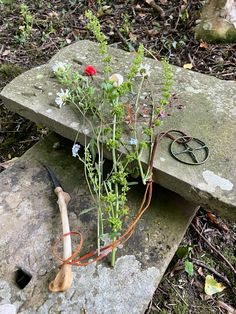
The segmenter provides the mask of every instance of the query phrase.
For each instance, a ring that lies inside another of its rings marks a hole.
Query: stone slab
[[[81,163],[70,156],[71,142],[54,134],[38,143],[32,148],[10,168],[1,173],[0,190],[0,240],[0,305],[7,304],[13,304],[16,308],[18,314],[51,313],[76,314],[80,313],[95,314],[110,314],[143,313],[177,248],[186,230],[196,211],[195,205],[185,200],[176,194],[156,185],[154,187],[155,194],[150,208],[141,219],[134,234],[122,249],[118,250],[118,259],[114,269],[110,268],[107,260],[83,268],[73,267],[74,279],[71,289],[64,293],[48,293],[48,283],[54,278],[57,271],[57,263],[51,254],[51,248],[52,242],[61,232],[60,216],[52,186],[46,171],[39,161],[51,167],[59,178],[65,190],[69,192],[72,198],[69,204],[69,218],[72,231],[81,231],[87,240],[86,247],[90,248],[95,245],[96,229],[95,218],[91,212],[80,215],[81,210],[92,206],[92,202],[86,184]],[[33,277],[27,286],[22,291],[14,284],[13,273],[19,266],[30,273]],[[130,206],[133,210],[137,209],[141,199],[141,190],[136,188],[129,195]],[[60,143],[60,149],[53,149],[54,143]]]
[[[176,102],[185,108],[181,110],[174,109],[173,115],[164,121],[163,129],[178,129],[191,136],[198,138],[207,143],[210,149],[210,157],[204,165],[192,166],[182,164],[171,157],[169,153],[170,140],[164,139],[159,147],[154,164],[154,180],[163,186],[179,194],[189,200],[218,211],[221,216],[236,219],[236,174],[234,170],[236,166],[236,130],[235,126],[236,108],[236,82],[224,81],[198,73],[173,66],[174,78],[174,86],[173,91],[177,96]],[[60,109],[53,106],[56,94],[60,87],[52,76],[52,65],[58,61],[71,63],[81,71],[88,65],[94,64],[101,76],[102,70],[101,58],[97,52],[97,44],[84,40],[64,48],[55,55],[48,64],[40,66],[22,74],[5,87],[1,93],[1,97],[8,108],[38,123],[46,125],[63,136],[73,140],[78,132],[78,139],[82,144],[84,140],[84,133],[89,131],[89,126],[84,123],[72,107],[66,106]],[[110,51],[113,56],[113,69],[125,76],[128,71],[128,67],[134,55],[112,47]],[[154,96],[158,99],[158,91],[160,91],[162,70],[159,62],[146,57],[145,62],[151,65]],[[143,162],[147,162],[147,156],[143,156]],[[146,87],[150,90],[149,82]]]

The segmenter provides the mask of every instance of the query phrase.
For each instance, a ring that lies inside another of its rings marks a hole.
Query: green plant
[[[57,63],[53,66],[53,71],[56,78],[65,88],[57,93],[56,104],[60,107],[67,103],[75,107],[80,113],[88,127],[85,133],[84,157],[79,154],[80,145],[75,142],[72,149],[73,156],[78,157],[84,165],[84,170],[89,190],[97,208],[97,250],[86,255],[86,257],[95,257],[95,261],[112,252],[111,263],[114,267],[117,248],[125,242],[132,234],[136,224],[147,207],[141,206],[136,216],[132,218],[127,202],[127,193],[134,182],[130,181],[130,177],[138,172],[142,178],[143,184],[149,186],[152,179],[152,169],[151,164],[145,171],[141,162],[142,157],[145,151],[149,154],[149,160],[153,154],[155,135],[155,126],[159,126],[165,117],[172,84],[172,71],[166,60],[162,60],[164,81],[161,93],[161,99],[157,102],[152,94],[149,100],[149,104],[144,108],[141,102],[141,96],[143,89],[147,86],[151,73],[150,65],[142,64],[144,56],[144,48],[141,44],[125,78],[120,73],[114,73],[111,65],[112,57],[109,53],[107,40],[100,27],[99,20],[88,10],[86,16],[88,20],[87,28],[92,32],[99,44],[99,50],[104,66],[104,76],[100,80],[96,75],[96,69],[91,66],[86,67],[83,73],[79,73],[71,64]],[[111,152],[112,166],[109,170],[105,169],[106,161],[104,157],[105,150]],[[128,217],[132,221],[124,233],[124,221]],[[127,105],[124,101],[125,97],[134,98],[134,103]],[[76,260],[77,265],[84,265],[82,256]],[[141,119],[143,108],[147,112],[146,117]]]
[[[20,3],[20,13],[23,19],[23,24],[19,27],[20,33],[20,34],[16,36],[20,43],[25,44],[29,38],[31,34],[33,23],[33,15],[30,13],[29,8],[26,4],[22,3],[21,5]]]
[[[191,255],[192,248],[188,246],[181,246],[177,249],[176,253],[177,257],[182,260],[184,261],[184,268],[186,272],[187,272],[189,276],[193,276],[194,272],[193,263],[189,260],[189,256]]]
[[[123,16],[123,20],[122,27],[121,25],[120,31],[127,35],[129,35],[130,31],[131,33],[132,28],[130,18],[128,14],[126,12]]]
[[[9,5],[13,4],[14,0],[0,0],[0,5]]]

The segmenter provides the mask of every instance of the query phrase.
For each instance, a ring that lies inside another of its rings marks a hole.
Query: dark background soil
[[[116,47],[131,51],[135,50],[141,41],[157,58],[167,57],[171,63],[182,67],[186,64],[192,64],[192,70],[214,76],[224,80],[236,80],[236,45],[212,45],[197,42],[194,38],[194,28],[196,20],[200,17],[200,11],[205,1],[190,0],[174,1],[161,0],[154,2],[163,9],[164,17],[160,16],[160,12],[144,1],[71,1],[64,1],[54,0],[49,2],[44,0],[34,1],[24,1],[0,0],[0,89],[17,75],[33,67],[44,63],[61,48],[77,40],[93,38],[86,28],[85,10],[90,9],[98,16],[109,43]],[[183,261],[175,257],[155,294],[147,312],[156,313],[227,313],[227,305],[236,306],[235,295],[232,288],[228,287],[222,292],[208,299],[204,293],[204,279],[207,274],[213,274],[208,269],[194,265],[194,276],[188,276],[184,270]],[[16,114],[9,112],[0,102],[0,170],[4,170],[6,166],[5,162],[15,157],[19,157],[38,140],[47,134],[47,129],[43,126],[35,124]],[[236,267],[235,235],[236,225],[225,221],[210,219],[205,210],[201,209],[195,219],[194,224],[215,247],[222,252],[232,264]],[[191,246],[192,250],[189,259],[201,261],[229,279],[235,287],[235,276],[218,255],[214,254],[205,241],[200,238],[191,226],[183,241],[182,246]],[[33,15],[33,25],[28,37],[22,42],[22,27],[24,20],[19,8],[22,3],[28,4],[29,14]],[[217,281],[222,281],[216,276]]]

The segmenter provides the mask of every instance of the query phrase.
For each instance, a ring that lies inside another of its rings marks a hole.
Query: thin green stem
[[[116,205],[115,211],[114,213],[116,218],[118,217],[119,207],[119,190],[118,185],[119,184],[115,183]],[[113,145],[112,152],[112,157],[113,163],[114,173],[117,173],[118,169],[117,166],[116,149],[115,145]],[[117,142],[116,141],[116,127],[117,119],[116,114],[114,114],[113,119],[113,143]],[[112,249],[112,253],[111,264],[113,268],[115,264],[116,254],[116,248],[114,248]],[[116,239],[116,237],[113,237],[113,243]],[[112,230],[115,232],[116,232],[116,230]]]
[[[98,167],[97,171],[98,179],[98,205],[97,224],[97,239],[98,255],[100,255],[100,242],[101,236],[103,233],[103,229],[102,210],[101,202],[102,188],[102,175],[103,171],[102,160],[102,153],[100,147],[100,137],[102,129],[102,125],[100,125],[99,132],[97,138],[97,144],[98,162]]]
[[[141,92],[145,77],[143,76],[140,84],[136,99],[134,107],[134,137],[137,141],[137,117],[139,109],[139,101]]]
[[[114,267],[116,259],[116,254],[117,248],[113,248],[112,252],[111,261],[111,266]],[[116,241],[116,237],[114,237],[113,240],[114,243]]]

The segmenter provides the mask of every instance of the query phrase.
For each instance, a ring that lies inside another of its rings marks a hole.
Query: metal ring
[[[185,164],[194,165],[199,165],[205,163],[209,156],[209,149],[207,145],[202,141],[196,138],[193,138],[189,136],[183,136],[173,140],[173,141],[170,146],[170,151],[172,156],[179,161]],[[187,160],[183,158],[181,158],[181,156],[185,156],[188,155],[192,160],[192,162]],[[183,150],[176,150],[177,145],[185,146]],[[196,152],[201,152],[199,151],[203,151],[203,154],[196,154]],[[193,142],[196,147],[191,146],[191,143]],[[198,146],[196,146],[197,142]],[[200,155],[202,156],[197,156]]]

